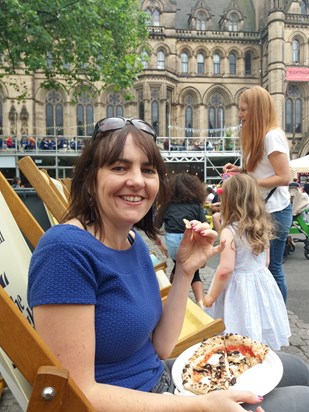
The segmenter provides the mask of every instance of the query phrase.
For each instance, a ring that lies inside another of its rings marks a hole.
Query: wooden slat
[[[39,376],[37,379],[37,373],[40,367],[45,366],[53,366],[58,370],[58,374],[63,377],[63,368],[59,360],[55,357],[42,339],[19,311],[13,302],[2,287],[0,287],[0,346],[32,386],[35,384],[36,379],[48,386],[55,383],[55,379],[49,381],[48,376],[42,380]],[[72,379],[68,376],[66,387],[61,398],[62,406],[61,411],[72,412],[94,412],[94,409],[90,403]],[[57,409],[51,409],[41,408],[38,402],[35,403],[36,408],[32,408],[31,412],[41,412],[50,410],[57,411]],[[36,391],[34,399],[39,395]],[[46,369],[43,369],[43,373],[46,373]],[[54,376],[57,374],[54,368]]]
[[[42,174],[33,161],[28,155],[19,160],[18,164],[20,168],[35,190],[45,204],[58,222],[61,222],[64,215],[67,209],[62,202],[60,202],[54,191],[51,187],[46,181],[46,179]]]
[[[202,341],[203,339],[217,335],[225,330],[225,326],[223,320],[219,318],[218,319],[214,319],[210,316],[201,308],[196,304],[188,297],[185,316],[183,326],[181,331],[180,336],[176,345],[170,356],[172,358],[179,356],[183,351],[193,345]],[[167,296],[164,296],[162,299],[163,304],[165,303]]]
[[[61,183],[64,194],[66,198],[68,205],[70,201],[70,192],[68,188],[64,182],[64,181],[60,179],[56,179]]]
[[[44,175],[42,176],[46,178],[46,182],[51,188],[54,192],[60,203],[62,203],[65,208],[69,207],[68,206],[68,202],[66,200],[66,199],[63,194],[60,193],[53,179],[50,177],[45,169],[37,169]]]
[[[34,248],[36,247],[39,240],[44,232],[42,228],[25,205],[9,184],[3,174],[0,171],[0,189],[6,202],[7,203],[16,222],[22,232]]]

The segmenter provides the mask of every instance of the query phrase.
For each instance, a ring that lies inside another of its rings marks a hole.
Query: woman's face
[[[143,218],[151,207],[155,200],[159,189],[159,177],[156,169],[150,164],[146,155],[134,142],[130,133],[127,138],[121,158],[111,165],[100,168],[97,175],[97,185],[96,189],[101,211],[103,221],[105,227],[117,227],[126,230]]]
[[[240,120],[241,120],[242,125],[244,125],[249,116],[248,113],[248,107],[247,103],[246,103],[241,99],[240,98],[239,107],[239,111],[238,115]]]

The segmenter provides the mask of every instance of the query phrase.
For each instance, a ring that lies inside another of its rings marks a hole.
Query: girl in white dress
[[[266,211],[256,179],[246,174],[238,174],[227,179],[224,183],[221,198],[221,209],[223,220],[221,235],[221,239],[225,241],[225,247],[221,254],[220,262],[209,290],[205,296],[203,302],[207,312],[214,318],[222,317],[226,326],[226,333],[238,333],[269,345],[271,349],[278,350],[283,346],[289,346],[288,338],[291,334],[286,307],[281,293],[277,284],[268,268],[269,254],[269,244],[274,235],[275,228],[270,216]]]

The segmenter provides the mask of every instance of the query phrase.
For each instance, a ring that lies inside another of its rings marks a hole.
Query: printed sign
[[[31,325],[33,325],[33,319],[32,312],[27,303],[27,290],[28,270],[31,256],[31,252],[10,211],[0,191],[0,208],[1,212],[0,227],[0,284],[8,294],[12,300]],[[0,348],[0,371],[21,407],[26,410],[31,387],[20,372],[15,367],[4,352]]]

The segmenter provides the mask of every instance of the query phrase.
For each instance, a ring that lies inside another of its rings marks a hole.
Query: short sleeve
[[[287,140],[282,130],[279,129],[275,129],[268,132],[265,137],[265,143],[264,148],[267,156],[276,151],[279,152],[289,155],[289,149]]]
[[[31,308],[35,306],[46,304],[96,304],[96,296],[97,284],[93,266],[89,262],[88,252],[83,248],[85,247],[74,244],[64,244],[63,242],[50,244],[48,247],[45,241],[43,246],[39,245],[33,254],[30,265],[28,284],[28,301]]]

